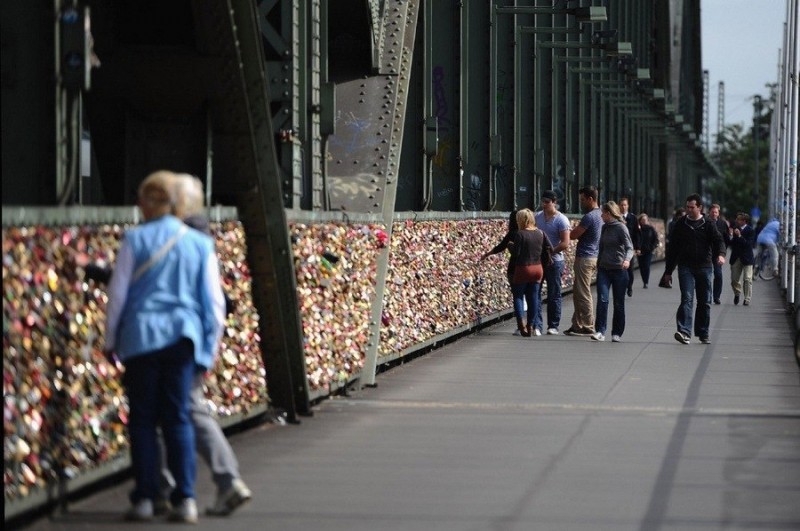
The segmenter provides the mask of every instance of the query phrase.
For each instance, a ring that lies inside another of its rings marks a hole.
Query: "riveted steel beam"
[[[310,414],[304,354],[292,254],[281,191],[281,181],[275,144],[262,41],[256,6],[248,0],[209,1],[204,11],[205,21],[215,49],[223,65],[218,75],[224,97],[215,116],[215,148],[218,166],[235,201],[247,237],[249,266],[252,274],[253,299],[260,316],[259,325],[262,353],[269,380],[270,397],[275,405],[286,410],[289,420],[296,420],[296,413]]]

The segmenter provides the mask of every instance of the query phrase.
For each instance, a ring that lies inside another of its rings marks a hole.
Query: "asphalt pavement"
[[[800,375],[794,356],[791,328],[776,282],[756,281],[751,306],[734,305],[727,266],[722,304],[712,306],[711,345],[678,343],[674,338],[679,289],[655,288],[664,264],[656,264],[650,289],[643,289],[637,275],[633,296],[626,299],[627,326],[621,343],[562,336],[514,337],[512,320],[501,322],[378,375],[376,388],[365,388],[323,401],[298,425],[264,424],[230,436],[245,480],[255,493],[252,501],[227,518],[202,517],[196,528],[228,530],[423,531],[566,531],[769,530],[800,529]],[[176,528],[163,521],[134,525],[121,520],[132,484],[128,479],[76,502],[25,527],[35,530],[135,529]],[[201,508],[213,502],[214,491],[207,468],[201,464],[198,473],[198,502]],[[561,329],[567,329],[572,312],[571,297],[565,297]]]

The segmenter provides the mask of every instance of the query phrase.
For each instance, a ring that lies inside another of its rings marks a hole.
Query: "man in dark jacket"
[[[634,256],[638,257],[641,253],[640,244],[641,236],[639,224],[637,216],[629,211],[629,207],[630,201],[628,197],[624,196],[619,199],[619,207],[634,247]],[[630,298],[633,293],[634,271],[633,262],[627,270],[628,278],[627,294]]]
[[[708,218],[716,224],[718,230],[722,236],[724,244],[726,248],[730,245],[729,226],[728,222],[720,217],[721,206],[715,203],[710,206]],[[723,284],[723,275],[722,266],[715,263],[714,266],[713,293],[714,304],[721,304],[720,300]]]
[[[681,302],[676,314],[677,330],[675,340],[689,345],[693,326],[695,335],[699,337],[702,343],[709,344],[710,312],[712,300],[712,287],[713,263],[725,264],[725,251],[723,239],[715,224],[702,215],[702,200],[699,194],[690,194],[686,200],[686,215],[674,224],[666,257],[665,276],[670,282],[673,270],[677,267],[681,298]],[[692,314],[695,296],[698,301],[693,321]]]
[[[737,216],[730,240],[731,254],[730,258],[731,270],[731,284],[734,291],[734,304],[738,304],[742,293],[744,297],[743,305],[749,306],[752,292],[753,270],[754,259],[755,231],[748,223],[750,218],[748,214],[740,212]]]

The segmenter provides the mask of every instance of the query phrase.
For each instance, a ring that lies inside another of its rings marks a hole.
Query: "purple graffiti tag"
[[[444,68],[440,66],[436,66],[433,70],[433,93],[436,106],[435,113],[438,119],[439,130],[444,131],[449,130],[452,123],[448,117],[449,111],[449,107],[445,93],[444,78]]]

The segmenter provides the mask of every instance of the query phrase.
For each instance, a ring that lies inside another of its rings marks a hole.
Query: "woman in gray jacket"
[[[625,326],[625,298],[628,282],[628,275],[627,271],[634,253],[632,241],[617,204],[613,200],[601,205],[601,216],[604,223],[602,227],[600,239],[596,287],[597,291],[597,302],[595,316],[595,332],[590,339],[597,341],[604,341],[607,327],[607,318],[609,298],[609,288],[613,291],[614,309],[612,327],[612,342],[620,342]]]

